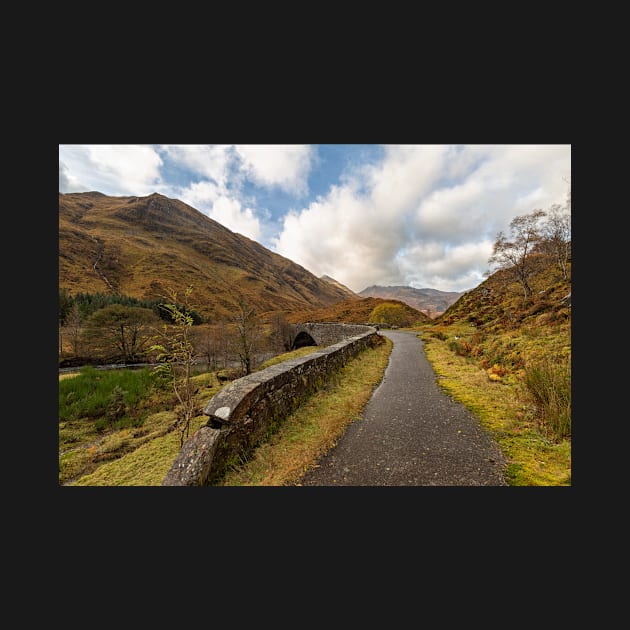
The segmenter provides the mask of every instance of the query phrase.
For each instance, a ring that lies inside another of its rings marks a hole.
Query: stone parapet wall
[[[355,336],[359,336],[365,333],[366,329],[372,328],[366,325],[354,324],[332,323],[313,323],[309,322],[295,325],[294,330],[296,336],[302,332],[306,333],[315,341],[316,345],[326,347]]]
[[[250,454],[254,447],[307,398],[325,384],[333,373],[362,351],[378,343],[378,335],[375,328],[367,326],[336,324],[317,324],[318,344],[324,337],[324,327],[341,327],[336,334],[342,330],[350,336],[302,358],[291,359],[238,379],[225,386],[208,403],[202,412],[210,417],[208,423],[185,442],[178,456],[163,481],[162,486],[189,486],[210,485],[224,473],[231,464]],[[328,338],[334,338],[335,333],[331,332]]]

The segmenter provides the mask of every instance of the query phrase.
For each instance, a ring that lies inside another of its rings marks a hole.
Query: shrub
[[[459,356],[463,356],[465,357],[470,355],[472,348],[471,344],[465,340],[453,339],[448,344],[449,349]]]
[[[555,360],[547,359],[525,370],[525,383],[531,395],[538,410],[538,418],[541,431],[557,441],[571,437],[571,372],[569,360],[556,358]]]
[[[472,334],[471,339],[471,343],[474,345],[478,345],[483,343],[485,338],[485,336],[483,332],[479,331],[476,331]]]
[[[375,307],[370,314],[368,321],[382,324],[390,326],[411,326],[414,322],[414,318],[403,304],[387,303],[382,303]]]

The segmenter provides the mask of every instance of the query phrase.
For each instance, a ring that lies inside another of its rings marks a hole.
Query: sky
[[[500,230],[509,235],[509,224],[514,217],[565,203],[571,180],[571,145],[490,144],[484,145],[271,144],[233,145],[154,145],[59,144],[59,193],[95,191],[114,196],[144,196],[156,192],[185,202],[226,227],[299,264],[317,276],[328,275],[358,293],[370,285],[399,285],[459,292],[475,288],[485,279],[493,244]]]

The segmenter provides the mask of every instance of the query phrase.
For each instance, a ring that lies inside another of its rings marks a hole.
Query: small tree
[[[66,316],[65,321],[67,331],[72,341],[73,352],[76,357],[81,355],[80,349],[80,344],[83,322],[83,318],[80,312],[79,306],[75,302]]]
[[[569,190],[565,205],[554,204],[547,212],[547,218],[543,226],[542,234],[544,239],[544,249],[552,257],[564,280],[568,280],[568,265],[571,255],[571,194]]]
[[[203,326],[194,337],[193,342],[199,356],[204,358],[207,364],[209,371],[215,372],[227,366],[228,356],[229,352],[228,333],[226,325],[224,321],[220,320],[215,323]]]
[[[97,350],[108,355],[113,354],[126,362],[132,362],[142,357],[151,338],[151,327],[158,319],[151,309],[139,307],[130,307],[117,304],[111,304],[93,312],[86,321],[84,332],[84,338],[96,346]]]
[[[389,303],[382,303],[375,307],[370,314],[369,321],[373,323],[377,323],[392,326],[404,326],[409,325],[412,323],[408,314],[403,306],[399,304]]]
[[[534,272],[536,268],[536,259],[532,254],[535,247],[541,240],[540,220],[547,214],[541,210],[537,210],[529,214],[517,216],[510,223],[511,240],[509,240],[503,232],[499,232],[493,247],[493,252],[488,261],[496,269],[502,269],[508,272],[509,276],[521,284],[525,300],[531,296],[531,289],[528,282],[529,278]]]
[[[261,325],[260,320],[256,314],[254,308],[248,305],[244,299],[240,298],[238,302],[238,311],[234,321],[237,331],[236,346],[236,350],[240,360],[242,369],[246,375],[250,374],[254,366],[255,354],[261,334]]]
[[[152,346],[151,350],[157,352],[157,358],[159,365],[154,369],[156,373],[166,376],[170,380],[179,404],[176,410],[177,418],[176,426],[180,428],[180,449],[185,439],[189,436],[191,420],[196,416],[196,406],[194,398],[195,391],[191,378],[191,369],[194,362],[195,352],[190,333],[194,320],[188,302],[190,296],[192,292],[192,287],[188,287],[185,292],[185,300],[183,306],[178,305],[176,290],[168,289],[170,297],[160,305],[170,316],[172,324],[163,324],[156,337],[157,343]]]

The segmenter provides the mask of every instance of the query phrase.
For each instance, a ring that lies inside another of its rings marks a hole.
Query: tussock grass
[[[375,347],[364,351],[341,368],[327,386],[314,394],[282,422],[278,430],[263,444],[256,448],[249,460],[227,473],[217,485],[228,486],[276,486],[299,485],[299,480],[318,459],[333,446],[351,422],[358,420],[374,389],[382,379],[393,344],[387,337],[378,337],[383,341]]]
[[[525,384],[532,395],[539,413],[539,422],[541,430],[548,435],[557,440],[571,437],[571,370],[570,363],[566,360],[560,361],[547,358],[542,362],[529,368],[525,372]]]

